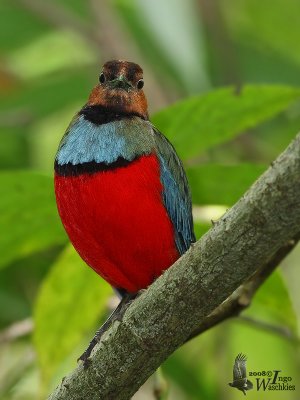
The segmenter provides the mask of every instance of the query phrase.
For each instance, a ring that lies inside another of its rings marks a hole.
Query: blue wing
[[[193,242],[195,242],[195,237],[193,228],[192,207],[191,196],[186,175],[181,162],[173,146],[159,131],[154,128],[155,138],[161,170],[161,180],[163,187],[163,201],[169,216],[173,224],[175,232],[175,240],[178,250],[181,255],[185,253]]]

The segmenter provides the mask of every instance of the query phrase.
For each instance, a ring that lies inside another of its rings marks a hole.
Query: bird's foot
[[[85,370],[88,369],[88,368],[91,364],[91,359],[89,358],[90,354],[91,353],[86,350],[77,360],[77,362],[81,361],[83,362],[83,366]]]
[[[84,352],[77,360],[77,362],[82,361],[84,369],[86,369],[91,365],[91,361],[90,356],[92,351],[96,344],[100,341],[101,337],[104,332],[103,331],[99,337],[98,338],[98,334],[102,327],[101,327],[96,333],[94,337],[90,343],[88,347]]]
[[[113,322],[118,321],[122,321],[123,316],[125,312],[132,302],[140,293],[139,291],[138,294],[126,294],[121,301],[117,307],[105,322],[96,332],[93,338],[88,347],[84,352],[77,360],[77,362],[82,361],[84,369],[87,369],[91,365],[91,361],[90,356],[93,349],[97,343],[99,343],[103,335],[108,329],[112,324]]]

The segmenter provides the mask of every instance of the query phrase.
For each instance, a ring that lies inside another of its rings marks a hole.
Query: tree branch
[[[31,318],[27,318],[20,321],[18,321],[14,323],[0,332],[0,344],[13,341],[21,337],[28,335],[32,332],[33,328],[33,322]]]
[[[236,317],[251,304],[252,299],[258,289],[271,274],[274,270],[296,245],[300,238],[298,233],[294,239],[290,240],[281,247],[269,261],[256,271],[256,273],[247,280],[239,287],[222,303],[210,314],[201,322],[197,328],[188,339],[189,340],[220,323],[230,317]]]
[[[284,257],[285,253],[300,232],[300,134],[239,201],[182,257],[147,289],[128,309],[124,316],[122,323],[115,322],[100,343],[96,347],[91,359],[92,365],[86,371],[81,364],[74,370],[50,396],[50,400],[67,399],[129,399],[166,358],[194,334],[202,330],[204,322],[218,306],[228,304],[225,300],[242,287],[257,286],[259,281],[265,279],[281,259],[278,255]],[[242,299],[248,304],[249,297],[238,294],[237,298]]]
[[[246,323],[260,329],[270,333],[281,337],[297,345],[299,345],[300,344],[300,340],[298,336],[291,331],[291,329],[286,326],[278,325],[274,325],[261,320],[255,319],[251,317],[247,316],[239,316],[239,321]]]

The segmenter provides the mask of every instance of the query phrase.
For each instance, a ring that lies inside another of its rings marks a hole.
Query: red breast
[[[55,174],[55,189],[59,213],[71,241],[82,258],[100,275],[115,287],[124,289],[130,292],[135,292],[147,286],[166,269],[180,257],[174,241],[174,229],[162,201],[162,186],[160,181],[159,164],[156,155],[144,156],[124,167],[94,173],[63,177]]]

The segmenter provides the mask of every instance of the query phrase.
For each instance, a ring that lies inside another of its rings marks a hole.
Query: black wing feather
[[[246,365],[247,358],[245,354],[239,353],[235,359],[235,362],[233,368],[233,379],[234,381],[238,380],[245,379],[247,378]]]

